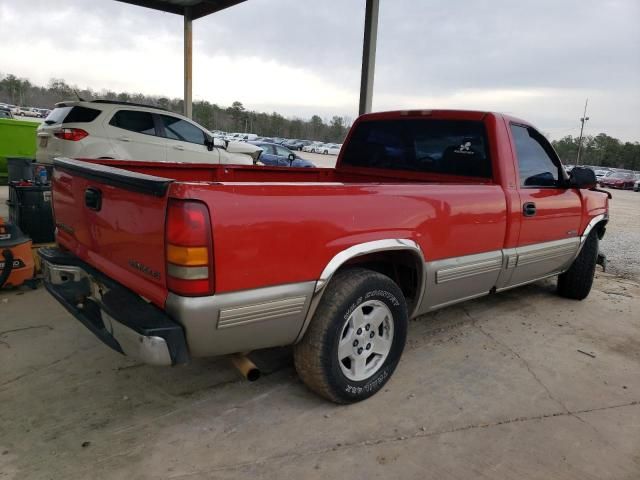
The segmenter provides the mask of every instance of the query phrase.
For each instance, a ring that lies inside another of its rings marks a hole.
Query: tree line
[[[208,101],[193,101],[193,120],[210,130],[219,130],[227,132],[247,132],[256,133],[262,136],[307,139],[328,142],[342,143],[351,123],[351,118],[334,115],[331,119],[323,119],[318,115],[314,115],[309,119],[295,118],[287,118],[277,112],[265,113],[246,109],[241,102],[236,101],[228,108]],[[0,102],[39,108],[53,108],[54,103],[81,98],[85,100],[104,99],[131,102],[159,107],[178,113],[184,113],[184,103],[182,99],[106,90],[98,92],[86,88],[82,89],[70,85],[62,79],[51,78],[47,86],[34,85],[28,79],[20,78],[12,74],[0,75]]]
[[[640,143],[636,142],[623,142],[604,133],[601,133],[594,136],[589,135],[582,138],[582,145],[580,153],[580,165],[611,167],[640,171]],[[559,140],[551,141],[554,147],[565,165],[575,165],[578,153],[579,137],[565,136]]]
[[[207,101],[195,101],[193,105],[193,119],[210,130],[220,130],[228,132],[252,132],[263,136],[305,139],[342,143],[352,121],[347,117],[334,116],[329,120],[323,120],[319,115],[314,115],[308,120],[297,118],[287,118],[276,112],[269,113],[247,110],[241,102],[237,101],[227,108]],[[51,79],[47,86],[34,85],[28,80],[10,74],[4,76],[0,75],[0,101],[17,105],[45,108],[52,108],[56,102],[79,98],[90,100],[100,98],[144,104],[160,107],[178,113],[183,113],[183,99],[104,90],[97,92],[90,89],[79,89],[68,84],[63,79]],[[593,136],[585,136],[582,140],[581,159],[579,164],[640,170],[640,142],[623,142],[604,133]],[[565,165],[575,165],[578,149],[578,137],[567,136],[551,142]]]

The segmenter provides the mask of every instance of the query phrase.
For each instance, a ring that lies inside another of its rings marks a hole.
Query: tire
[[[406,302],[400,289],[389,277],[373,271],[360,268],[354,268],[338,272],[327,287],[323,297],[301,342],[294,347],[294,359],[296,370],[303,381],[312,391],[329,400],[342,405],[361,401],[375,394],[386,384],[397,366],[405,345],[408,321]],[[339,358],[346,353],[351,357]]]
[[[599,241],[595,229],[588,236],[578,256],[569,269],[558,277],[557,291],[560,296],[571,299],[582,300],[588,296],[592,287],[599,248]]]

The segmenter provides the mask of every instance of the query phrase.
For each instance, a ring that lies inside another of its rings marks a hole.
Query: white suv
[[[158,108],[125,102],[97,100],[93,101],[72,101],[58,103],[37,130],[37,162],[52,163],[54,158],[61,156],[73,158],[106,158],[127,160],[250,165],[256,163],[261,153],[261,148],[246,143],[226,142],[215,138],[203,127],[181,115]]]

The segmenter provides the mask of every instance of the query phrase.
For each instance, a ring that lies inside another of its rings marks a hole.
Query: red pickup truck
[[[335,402],[347,403],[365,399],[381,389],[396,368],[405,344],[408,319],[459,302],[526,284],[546,277],[558,276],[558,294],[573,299],[585,299],[591,288],[601,238],[608,219],[608,198],[597,190],[593,171],[575,167],[568,176],[549,142],[527,122],[501,114],[484,112],[421,110],[367,114],[356,119],[333,169],[314,169],[98,160],[55,159],[53,199],[59,249],[41,249],[46,285],[51,294],[109,347],[155,365],[175,365],[196,357],[220,355],[294,344],[295,367],[310,389]]]

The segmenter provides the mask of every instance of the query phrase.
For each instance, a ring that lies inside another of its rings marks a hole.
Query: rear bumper
[[[74,256],[54,248],[43,248],[38,251],[42,261],[45,287],[71,314],[107,345],[117,351],[151,365],[172,365],[185,363],[190,359],[183,328],[162,311],[123,286],[109,278]]]

